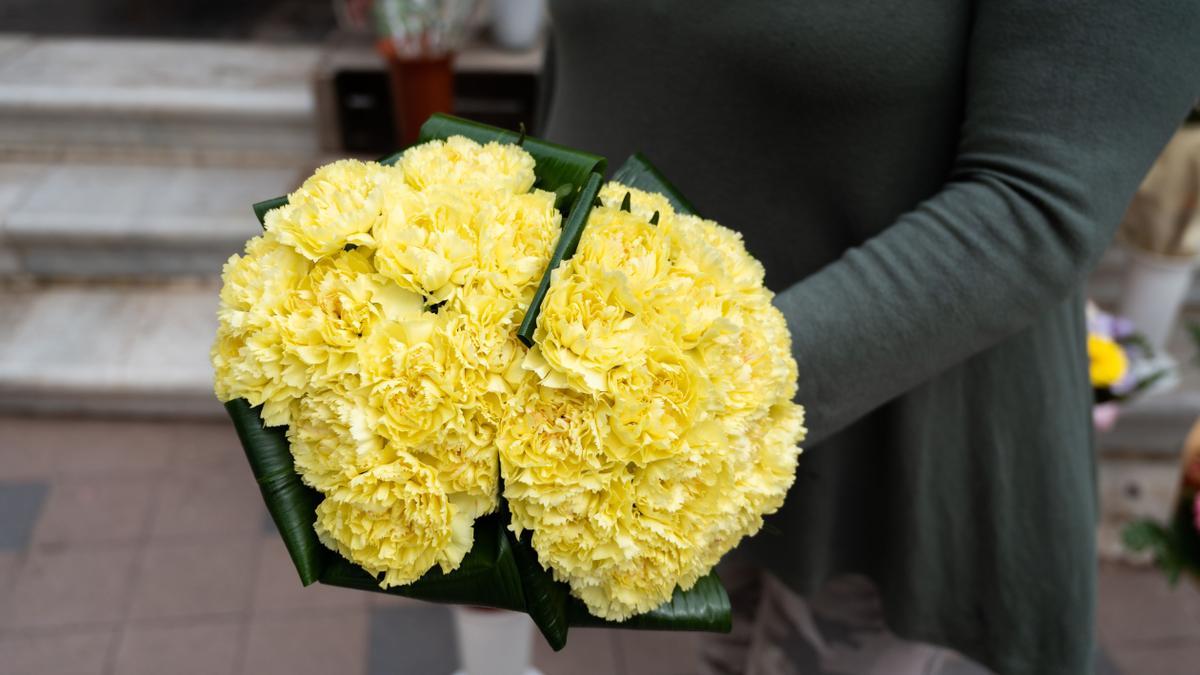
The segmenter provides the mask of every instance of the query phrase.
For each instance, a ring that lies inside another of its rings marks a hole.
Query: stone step
[[[17,35],[0,35],[0,152],[8,156],[50,158],[63,156],[214,157],[233,163],[255,163],[267,158],[304,159],[317,153],[316,107],[312,75],[320,57],[320,47],[211,42],[39,38]]]
[[[214,396],[208,353],[216,328],[217,284],[213,282],[158,286],[108,287],[62,286],[26,289],[5,289],[0,295],[0,409],[7,412],[78,413],[91,415],[217,417],[224,413]]]
[[[8,252],[7,269],[0,265],[0,272],[40,279],[139,279],[190,276],[215,276],[230,254],[241,249],[246,239],[261,230],[249,206],[254,202],[291,191],[300,178],[301,169],[227,167],[63,164],[59,165],[0,165],[0,243]]]

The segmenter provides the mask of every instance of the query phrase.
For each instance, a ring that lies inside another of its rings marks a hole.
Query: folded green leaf
[[[540,308],[550,284],[553,272],[563,261],[572,257],[579,243],[583,228],[602,183],[602,176],[598,173],[592,173],[587,179],[563,225],[558,242],[536,291],[517,331],[517,335],[526,346],[533,346],[533,337]]]
[[[607,621],[591,615],[581,601],[573,598],[567,608],[570,625],[581,627],[611,627],[632,629],[721,632],[729,632],[732,626],[730,601],[726,592],[715,572],[710,572],[686,592],[677,588],[671,601],[655,609],[622,622]]]
[[[288,195],[278,197],[257,202],[252,207],[256,217],[262,226],[265,227],[265,219],[267,212],[284,205],[288,204]]]
[[[225,407],[232,420],[269,512],[299,573],[302,583],[307,586],[318,580],[328,555],[327,551],[319,541],[313,528],[316,507],[321,499],[320,494],[304,484],[294,469],[294,462],[283,427],[264,427],[258,410],[242,398],[226,402]]]
[[[530,534],[526,532],[524,538],[518,539],[510,530],[509,535],[522,582],[527,611],[553,650],[557,651],[565,647],[569,625],[567,613],[569,590],[565,584],[555,581],[550,571],[542,567],[532,546]]]

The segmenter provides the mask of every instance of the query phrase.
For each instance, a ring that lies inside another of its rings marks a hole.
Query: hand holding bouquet
[[[229,406],[270,508],[303,579],[529,612],[555,648],[564,644],[567,626],[617,622],[636,627],[720,629],[728,627],[728,601],[710,569],[780,505],[794,477],[804,411],[792,402],[797,374],[786,324],[763,286],[763,272],[734,232],[700,218],[640,159],[600,188],[600,158],[449,118],[432,118],[421,143],[380,164],[343,160],[321,168],[292,195],[259,206],[266,230],[225,266],[218,338],[213,348],[217,395]]]

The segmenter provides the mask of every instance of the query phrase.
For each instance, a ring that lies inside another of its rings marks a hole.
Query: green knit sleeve
[[[809,409],[810,442],[820,440],[901,393],[1021,329],[1074,292],[1109,243],[1124,208],[1144,173],[1200,92],[1200,3],[1168,0],[1128,3],[1093,0],[978,0],[968,45],[964,118],[956,158],[942,190],[901,217],[893,225],[813,275],[782,291],[775,301],[787,316],[801,370],[799,401]]]

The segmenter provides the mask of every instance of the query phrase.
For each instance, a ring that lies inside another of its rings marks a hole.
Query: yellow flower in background
[[[1128,369],[1128,362],[1123,349],[1114,341],[1109,338],[1095,334],[1088,334],[1087,348],[1090,365],[1090,378],[1093,387],[1098,388],[1110,387],[1120,381],[1125,375]]]

